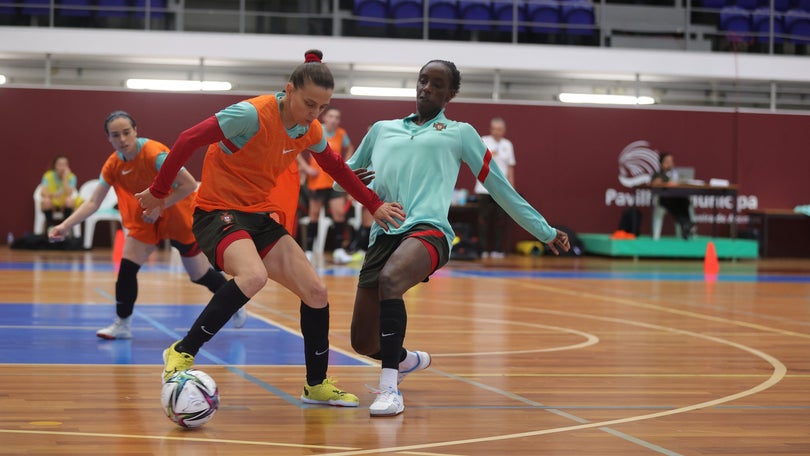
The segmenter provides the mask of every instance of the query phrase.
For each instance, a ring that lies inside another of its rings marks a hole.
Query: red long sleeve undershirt
[[[180,169],[197,149],[226,139],[215,116],[211,117],[182,132],[175,142],[173,147],[163,164],[150,189],[150,193],[157,198],[165,198],[168,194],[175,179]]]
[[[365,207],[373,214],[383,203],[377,194],[372,190],[363,184],[353,171],[346,164],[338,154],[334,152],[327,143],[326,149],[320,153],[313,153],[311,154],[320,167],[328,174],[345,190]]]
[[[202,122],[182,132],[175,143],[163,164],[150,189],[150,193],[157,198],[165,198],[168,194],[179,170],[197,149],[226,139],[215,116],[211,116]],[[336,180],[345,190],[362,204],[373,214],[383,203],[375,192],[365,186],[362,182],[337,154],[327,145],[326,149],[320,153],[311,153],[321,168]]]

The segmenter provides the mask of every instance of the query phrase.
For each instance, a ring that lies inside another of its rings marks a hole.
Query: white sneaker
[[[481,259],[485,259],[489,258],[489,252],[484,251],[484,252],[481,253]]]
[[[334,264],[346,264],[352,261],[353,257],[346,252],[343,248],[338,248],[333,251],[332,259]]]
[[[505,253],[497,251],[492,251],[494,252],[490,252],[490,257],[494,259],[501,259],[505,258]]]
[[[417,364],[413,367],[409,369],[405,370],[399,371],[397,380],[397,384],[401,383],[407,375],[415,371],[427,369],[431,363],[431,357],[427,352],[419,351],[412,352],[416,355],[417,359]]]
[[[370,405],[369,410],[370,416],[375,417],[382,417],[398,415],[404,411],[404,404],[401,392],[392,388],[384,388],[380,390],[374,391],[377,396],[373,403]]]
[[[242,328],[246,323],[248,316],[245,306],[242,306],[231,318],[232,325],[236,328]]]
[[[311,264],[313,261],[313,252],[310,250],[306,250],[305,253],[307,259]]]
[[[101,338],[109,340],[118,339],[132,339],[132,334],[130,324],[131,316],[123,319],[118,318],[110,325],[97,331],[96,335]]]

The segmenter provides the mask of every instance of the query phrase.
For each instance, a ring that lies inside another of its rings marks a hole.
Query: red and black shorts
[[[224,250],[233,242],[240,239],[251,239],[254,243],[259,254],[263,258],[272,248],[279,239],[288,234],[287,230],[273,217],[275,213],[250,213],[232,210],[216,210],[208,212],[198,208],[194,210],[192,230],[202,251],[208,258],[212,265],[221,270]]]
[[[363,288],[377,288],[379,275],[388,260],[397,249],[403,240],[407,238],[415,238],[422,242],[430,254],[432,266],[430,274],[422,282],[427,282],[431,274],[446,264],[449,259],[449,246],[444,232],[430,224],[419,224],[405,232],[393,235],[383,234],[378,235],[366,253],[365,259],[360,273],[358,287]]]

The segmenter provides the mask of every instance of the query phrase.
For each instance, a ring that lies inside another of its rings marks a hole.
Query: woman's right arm
[[[198,148],[226,139],[220,127],[216,115],[211,117],[186,130],[180,134],[162,166],[149,191],[155,197],[161,199],[167,196],[180,169]]]

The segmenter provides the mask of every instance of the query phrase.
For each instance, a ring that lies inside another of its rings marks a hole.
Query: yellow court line
[[[263,446],[297,448],[337,450],[349,450],[354,449],[351,447],[327,446],[318,445],[292,444],[273,442],[265,442],[242,440],[238,440],[207,438],[185,437],[157,436],[129,434],[117,434],[101,433],[79,432],[53,431],[26,430],[0,429],[0,434],[18,434],[41,435],[53,435],[73,437],[86,437],[119,438],[149,440],[193,442],[233,444]]]
[[[364,450],[356,450],[329,454],[329,456],[343,456],[405,451],[517,439],[573,431],[605,427],[675,415],[715,406],[753,395],[766,390],[777,384],[786,376],[787,370],[786,366],[776,358],[764,352],[733,341],[691,331],[670,327],[624,319],[580,314],[570,312],[530,309],[512,306],[506,306],[515,309],[520,309],[543,313],[561,315],[577,318],[592,319],[613,322],[626,325],[702,339],[736,348],[760,358],[773,367],[771,375],[763,382],[749,389],[733,394],[708,401],[654,413],[604,421],[517,433],[467,439]],[[649,305],[626,299],[606,297],[584,292],[574,292],[554,287],[530,284],[534,287],[556,293],[579,296],[585,296],[595,299],[612,301],[634,306],[672,312],[683,315],[723,322],[730,322],[726,319]],[[732,320],[731,322],[757,329],[767,330],[772,328]],[[495,306],[477,303],[482,306]],[[503,304],[497,307],[504,308]]]
[[[580,291],[575,291],[553,286],[542,285],[521,279],[518,279],[522,285],[531,288],[565,295],[610,302],[641,308],[663,312],[700,319],[745,327],[762,331],[775,333],[783,335],[810,339],[810,334],[800,333],[748,322],[713,316],[690,311],[641,302],[630,299],[611,296],[606,296],[588,292]]]

